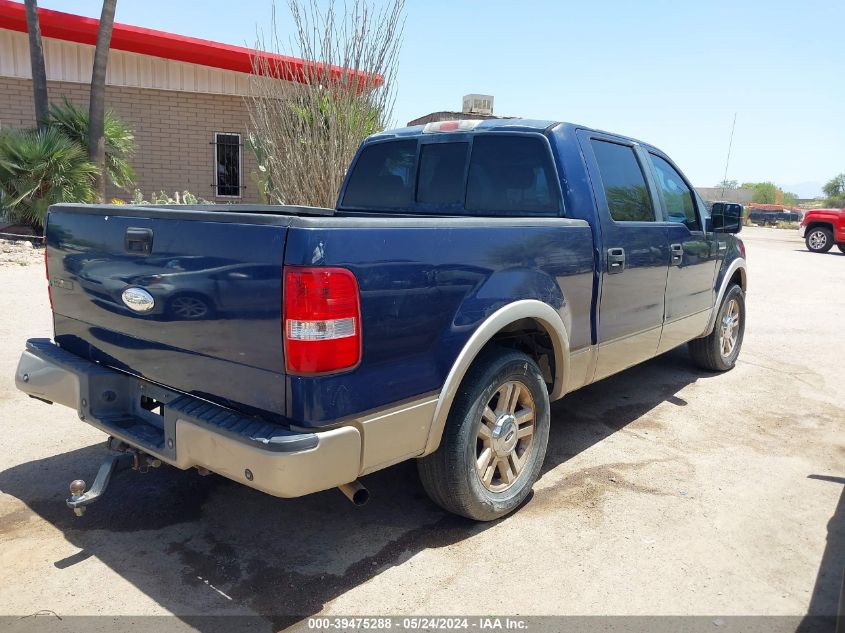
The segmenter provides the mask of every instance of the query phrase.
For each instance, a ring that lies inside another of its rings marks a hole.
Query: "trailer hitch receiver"
[[[115,473],[131,468],[140,472],[146,472],[151,467],[156,468],[161,465],[161,461],[149,455],[131,449],[125,444],[121,442],[114,443],[111,437],[107,443],[108,448],[114,448],[123,452],[109,455],[100,466],[91,488],[86,491],[86,482],[80,478],[72,481],[69,487],[71,496],[66,501],[67,506],[72,509],[77,516],[82,516],[89,505],[98,499],[105,491]]]

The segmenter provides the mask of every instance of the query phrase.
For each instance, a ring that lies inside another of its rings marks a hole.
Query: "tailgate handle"
[[[131,253],[150,254],[152,250],[153,237],[153,233],[152,229],[144,228],[129,227],[126,231],[125,236],[125,250]]]

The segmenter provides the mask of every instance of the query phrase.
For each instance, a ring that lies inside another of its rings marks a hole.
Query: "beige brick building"
[[[287,81],[279,78],[256,78],[252,74],[254,52],[248,49],[115,23],[107,76],[106,105],[134,129],[137,151],[132,163],[137,173],[137,186],[147,198],[154,191],[174,192],[188,190],[199,197],[217,202],[260,202],[253,176],[258,166],[248,146],[249,116],[247,105],[251,81]],[[39,13],[43,36],[50,102],[59,102],[64,98],[87,107],[97,20],[41,9]],[[35,123],[29,52],[23,3],[0,0],[0,127],[33,127]],[[128,200],[132,193],[109,189],[108,196]],[[295,78],[295,65],[302,60],[285,60],[294,67],[290,77]]]

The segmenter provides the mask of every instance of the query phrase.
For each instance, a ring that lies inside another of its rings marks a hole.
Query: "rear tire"
[[[834,243],[834,238],[831,230],[823,227],[816,227],[807,232],[805,239],[805,243],[807,247],[811,252],[820,253],[826,253],[831,249]]]
[[[433,453],[418,460],[418,471],[424,488],[432,500],[447,511],[478,521],[490,521],[503,517],[517,508],[526,499],[539,475],[547,448],[550,418],[548,392],[537,362],[519,351],[496,347],[485,352],[474,362],[463,381],[449,413],[439,448]]]
[[[840,243],[836,245],[838,246],[836,247],[841,251],[839,252],[845,253],[845,243]]]
[[[698,366],[706,370],[723,372],[733,368],[739,355],[744,337],[745,319],[745,294],[739,285],[732,284],[728,289],[719,308],[713,330],[709,335],[690,341],[688,347],[693,362]]]

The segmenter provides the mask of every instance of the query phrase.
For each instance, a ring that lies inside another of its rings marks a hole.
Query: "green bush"
[[[37,228],[43,227],[49,205],[60,202],[93,202],[97,196],[92,181],[99,171],[87,158],[87,151],[57,128],[49,128],[43,131],[29,130],[5,130],[0,133],[0,189],[2,196],[0,207],[6,208],[9,217],[12,221],[28,223]]]
[[[46,131],[6,129],[0,133],[0,206],[10,221],[26,223],[39,230],[43,225],[49,205],[60,202],[89,203],[98,199],[93,182],[100,171],[87,159],[88,114],[81,108],[65,100],[63,104],[51,105]],[[135,173],[128,161],[134,150],[134,136],[131,130],[111,112],[105,114],[104,132],[106,149],[105,177],[119,188],[128,189],[134,181]]]
[[[111,111],[106,111],[104,121],[105,157],[105,169],[107,178],[114,186],[128,191],[135,181],[135,172],[128,160],[134,152],[134,132]],[[88,112],[65,99],[63,103],[50,105],[48,125],[61,131],[69,138],[87,150],[88,136]]]

